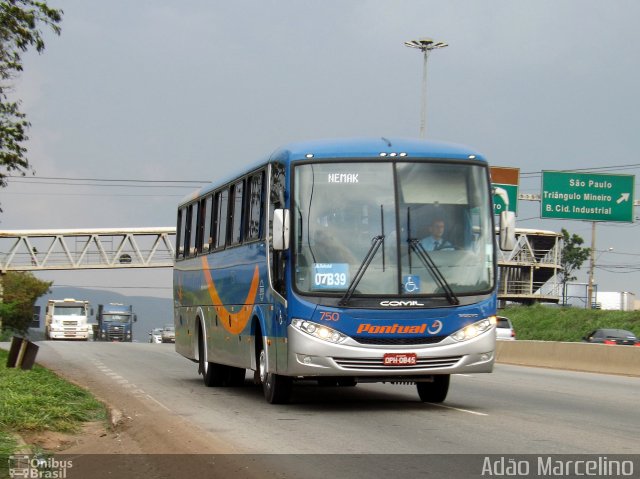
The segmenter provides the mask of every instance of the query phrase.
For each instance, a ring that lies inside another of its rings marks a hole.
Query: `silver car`
[[[162,343],[162,328],[154,328],[149,334],[149,342],[152,343]]]
[[[162,331],[161,335],[162,343],[175,343],[175,330],[174,326],[165,326]]]
[[[512,324],[510,320],[506,317],[501,316],[497,316],[497,320],[496,335],[497,340],[516,340],[516,334]]]

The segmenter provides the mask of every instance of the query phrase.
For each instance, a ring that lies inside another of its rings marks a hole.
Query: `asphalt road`
[[[175,353],[173,344],[39,342],[38,362],[55,362],[57,368],[80,367],[92,372],[94,379],[128,394],[142,396],[170,414],[179,416],[213,435],[232,452],[246,454],[499,454],[640,454],[638,405],[640,378],[502,365],[497,365],[493,374],[457,375],[453,377],[448,398],[442,405],[420,403],[414,385],[363,384],[350,388],[327,387],[305,384],[294,387],[293,403],[284,406],[267,404],[259,387],[253,385],[248,376],[244,388],[206,388],[198,377],[196,365]]]

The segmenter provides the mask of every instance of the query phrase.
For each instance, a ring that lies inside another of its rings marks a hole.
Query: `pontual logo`
[[[391,326],[377,326],[365,323],[359,325],[357,333],[382,334],[423,334],[427,328],[427,324],[412,326],[402,326],[398,324],[394,324]]]
[[[386,300],[380,302],[381,307],[382,306],[394,307],[419,306],[424,306],[424,304],[414,300],[406,301],[400,301]]]

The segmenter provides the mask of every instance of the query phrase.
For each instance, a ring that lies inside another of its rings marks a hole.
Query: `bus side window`
[[[183,228],[184,208],[180,208],[178,211],[176,231],[176,259],[181,259],[183,255],[184,248],[181,242],[184,236],[183,232]]]
[[[190,229],[189,252],[189,256],[195,256],[197,253],[197,244],[198,222],[198,214],[199,206],[197,202],[189,206],[190,212]]]
[[[191,223],[192,209],[192,205],[188,205],[184,210],[184,218],[183,243],[182,254],[183,258],[188,258],[189,256],[190,241],[191,235]]]
[[[202,206],[203,208],[202,212],[203,220],[202,219],[203,226],[201,240],[202,238],[202,246],[201,251],[206,254],[212,247],[212,222],[213,212],[212,207],[213,199],[212,195],[208,195],[202,202]]]
[[[244,185],[244,181],[242,180],[232,185],[232,192],[231,209],[229,226],[231,227],[230,236],[230,244],[235,245],[240,243],[242,239],[242,213]]]
[[[264,172],[262,171],[257,174],[252,176],[249,181],[249,188],[248,213],[245,228],[245,236],[246,240],[253,240],[261,238],[261,224],[263,201],[263,184]]]
[[[226,243],[227,220],[228,198],[228,188],[216,193],[216,210],[214,227],[215,229],[215,246],[217,250],[225,247]]]

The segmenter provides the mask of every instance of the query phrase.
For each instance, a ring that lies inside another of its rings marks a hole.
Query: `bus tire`
[[[268,372],[266,362],[266,352],[264,347],[260,350],[259,361],[259,367],[264,396],[267,401],[272,404],[284,404],[289,402],[292,389],[292,378]]]
[[[217,363],[209,362],[203,363],[203,367],[202,372],[204,384],[208,387],[219,387],[224,386],[225,381],[225,377],[227,373],[226,366]]]
[[[210,387],[217,387],[224,386],[225,381],[228,373],[227,374],[226,366],[216,363],[210,362],[209,363],[201,328],[199,328],[198,341],[198,356],[199,360],[198,371],[202,375],[205,386]]]
[[[433,382],[417,382],[416,384],[419,397],[422,402],[439,403],[443,402],[446,398],[449,389],[450,379],[450,374],[444,374],[442,375],[433,375]]]
[[[246,369],[230,366],[226,366],[227,372],[227,385],[231,387],[239,387],[244,385],[246,373]]]

